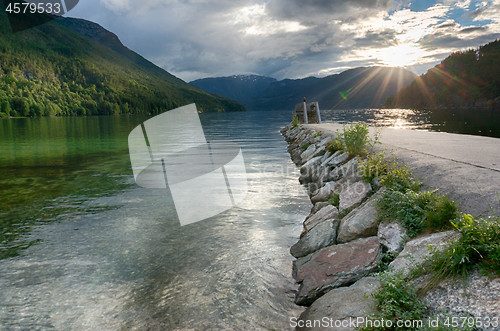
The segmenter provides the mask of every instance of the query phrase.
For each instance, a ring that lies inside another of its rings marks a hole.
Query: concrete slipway
[[[425,190],[435,189],[447,195],[455,201],[460,211],[472,214],[473,216],[500,215],[500,139],[487,137],[415,130],[388,128],[371,128],[371,133],[380,132],[380,140],[382,144],[377,146],[376,150],[384,150],[389,154],[393,151],[398,160],[409,165],[416,178],[421,181]],[[329,134],[334,134],[337,129],[342,129],[342,125],[333,123],[304,125]]]

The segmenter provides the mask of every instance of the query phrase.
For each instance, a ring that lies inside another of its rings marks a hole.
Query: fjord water
[[[0,329],[147,329],[286,329],[290,318],[298,315],[301,310],[293,304],[295,286],[291,276],[291,257],[287,251],[300,235],[302,221],[310,207],[309,200],[297,182],[298,173],[286,152],[286,145],[278,130],[291,120],[291,111],[277,112],[215,113],[200,114],[207,140],[231,140],[242,148],[247,171],[249,190],[245,202],[238,207],[204,221],[180,227],[170,193],[166,190],[140,188],[134,183],[128,154],[127,133],[148,118],[139,116],[12,119],[0,120]],[[460,120],[450,127],[454,120],[440,121],[428,114],[409,111],[360,110],[356,111],[324,111],[324,118],[346,123],[352,120],[363,120],[377,125],[445,130],[500,136],[491,118],[479,119],[475,129]],[[482,122],[491,124],[482,128]]]

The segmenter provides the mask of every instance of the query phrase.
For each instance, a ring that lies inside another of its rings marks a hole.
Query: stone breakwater
[[[361,159],[340,151],[332,153],[327,148],[334,137],[309,128],[287,126],[280,131],[289,144],[288,149],[292,160],[300,169],[300,183],[304,185],[313,205],[310,213],[303,222],[303,229],[297,243],[291,247],[290,252],[296,259],[293,264],[293,276],[299,285],[295,300],[296,304],[309,307],[298,317],[297,330],[313,330],[326,328],[307,327],[325,318],[340,322],[371,315],[375,308],[371,294],[381,286],[379,280],[370,274],[377,271],[384,252],[393,252],[398,257],[388,265],[391,270],[407,274],[412,266],[423,262],[429,254],[429,245],[442,250],[449,241],[457,237],[457,232],[449,231],[424,235],[408,241],[403,226],[397,222],[378,222],[376,201],[385,189],[381,184],[372,185],[363,181],[359,166]],[[429,304],[430,311],[436,314],[450,314],[454,316],[472,316],[478,319],[498,318],[498,301],[500,290],[500,279],[491,279],[476,272],[469,276],[467,296],[463,295],[464,289],[453,282],[444,282],[423,297]],[[353,328],[347,327],[339,329],[348,330]]]

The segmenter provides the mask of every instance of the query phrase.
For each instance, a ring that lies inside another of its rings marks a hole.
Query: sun
[[[392,46],[381,50],[379,54],[379,58],[383,63],[385,65],[393,67],[403,67],[412,65],[417,63],[419,59],[425,56],[425,52],[421,48],[414,44],[406,43],[398,45]]]

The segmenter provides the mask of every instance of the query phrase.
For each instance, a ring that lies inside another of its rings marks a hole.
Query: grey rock
[[[328,151],[326,151],[324,155],[322,157],[320,161],[322,163],[326,160],[331,156],[333,155]]]
[[[327,206],[330,205],[328,202],[318,202],[314,204],[311,210],[311,215],[316,213],[317,212],[322,208]]]
[[[309,174],[307,175],[311,176],[313,169],[318,166],[320,162],[321,156],[317,156],[308,160],[305,164],[301,166],[300,171],[301,174],[304,175]]]
[[[328,205],[322,208],[317,212],[309,217],[307,217],[303,224],[304,228],[304,234],[311,230],[313,228],[320,223],[325,220],[330,219],[338,220],[338,211],[336,207],[332,205],[328,204]]]
[[[291,247],[290,251],[291,255],[297,258],[305,256],[325,247],[336,244],[337,228],[339,223],[338,219],[330,219],[322,221],[300,238],[298,242]]]
[[[381,244],[387,248],[389,252],[400,252],[403,248],[404,241],[407,235],[406,231],[399,221],[394,222],[384,221],[379,224],[378,231],[377,235]]]
[[[334,191],[335,186],[336,182],[328,182],[316,192],[311,199],[312,203],[314,203],[322,201],[327,201],[330,197]]]
[[[359,173],[358,167],[359,163],[358,158],[354,158],[349,161],[343,165],[335,168],[329,173],[328,179],[333,181],[337,181],[347,176],[355,176],[360,178],[361,176]]]
[[[312,144],[310,145],[309,145],[307,149],[301,153],[301,156],[300,156],[303,163],[307,162],[313,156],[315,151],[316,151],[316,146]]]
[[[405,276],[409,275],[410,269],[415,266],[425,262],[426,259],[429,255],[429,246],[435,247],[438,250],[442,250],[446,248],[450,241],[459,237],[458,233],[454,231],[447,231],[426,235],[409,241],[405,244],[404,248],[394,261],[391,262],[389,266],[394,272],[402,271],[403,275]]]
[[[378,237],[374,236],[369,238],[363,238],[344,244],[329,246],[304,257],[295,260],[293,266],[293,276],[300,285],[295,301],[299,305],[309,305],[317,299],[332,289],[354,283],[358,280],[367,275],[376,268],[381,256],[381,251],[379,247]]]
[[[333,289],[318,299],[300,315],[299,319],[305,327],[295,329],[299,331],[320,330],[328,330],[324,328],[312,327],[307,327],[307,325],[313,325],[311,321],[326,319],[336,321],[346,321],[360,317],[366,317],[371,315],[375,310],[376,303],[371,294],[375,292],[380,286],[380,281],[374,277],[365,277],[348,287],[342,287]],[[355,330],[352,328],[347,327],[335,330]]]
[[[339,228],[337,241],[340,243],[348,242],[358,238],[372,236],[377,234],[377,223],[378,213],[376,205],[376,202],[381,193],[379,192],[373,196],[359,207],[351,212],[341,220]]]
[[[349,185],[346,189],[340,192],[340,201],[339,210],[342,214],[342,212],[349,209],[362,202],[366,198],[368,194],[372,192],[372,189],[370,184],[362,181],[358,181]]]
[[[335,157],[328,162],[328,165],[334,166],[334,167],[339,165],[343,163],[348,160],[349,156],[349,154],[347,153],[341,153],[341,154]]]

